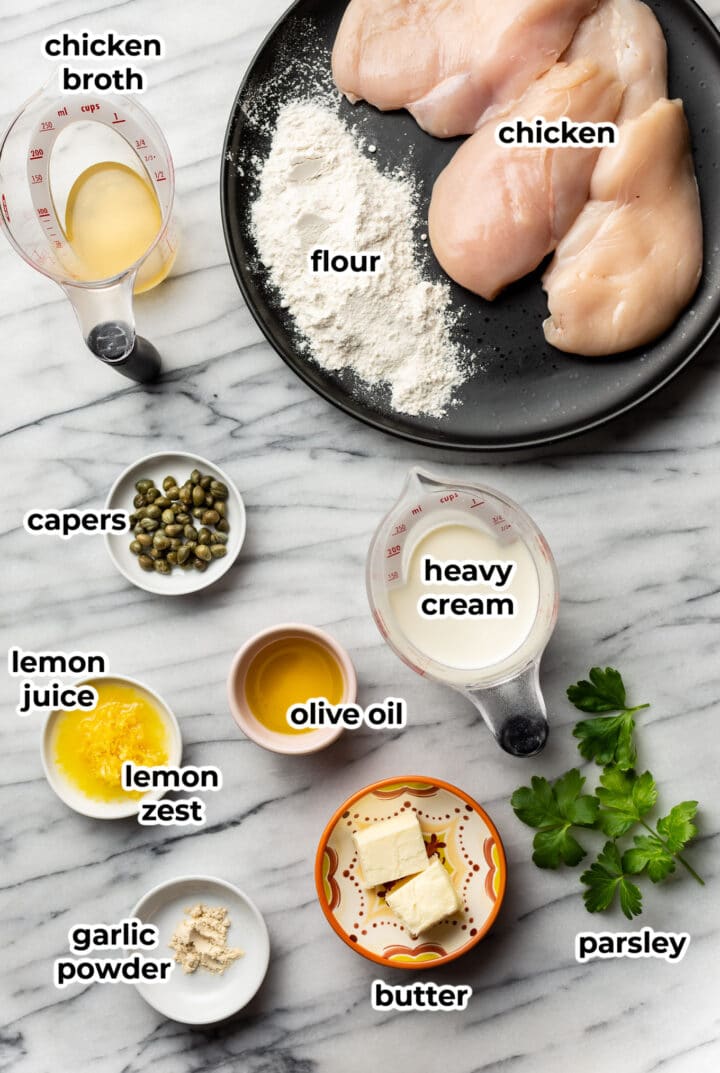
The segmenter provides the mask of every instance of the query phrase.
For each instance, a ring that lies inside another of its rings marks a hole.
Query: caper
[[[219,522],[220,518],[219,514],[214,510],[206,510],[202,516],[201,520],[204,526],[214,526]]]
[[[148,513],[151,507],[144,506],[137,510],[136,515],[137,519],[140,520],[145,517],[152,516]]]
[[[141,519],[139,517],[137,513],[132,513],[129,517],[129,524],[131,528],[138,524]]]
[[[213,557],[210,548],[204,544],[198,544],[194,551],[195,556],[199,559],[208,562]]]
[[[218,531],[213,534],[213,539],[214,543],[224,545],[228,543],[229,538],[227,534]]]
[[[210,484],[210,489],[216,499],[228,499],[228,487],[222,482],[214,480]]]
[[[146,555],[140,555],[138,561],[141,568],[146,571],[150,571],[154,569],[154,564],[153,559]]]
[[[188,504],[192,502],[192,491],[191,487],[186,485],[181,488],[179,492],[179,498],[184,504]]]
[[[174,477],[170,476],[166,476],[162,483],[163,489],[167,492],[168,489],[176,485],[177,483]]]
[[[220,517],[226,517],[226,503],[222,500],[216,498],[213,502],[213,509],[217,512]]]
[[[184,528],[184,535],[187,540],[193,541],[197,541],[198,531],[193,526],[188,524]]]
[[[159,490],[154,487],[150,487],[145,493],[145,497],[148,503],[153,503],[160,495]]]
[[[171,501],[179,499],[179,489],[176,484],[166,489],[166,495]]]
[[[230,530],[230,526],[228,520],[225,518],[221,518],[216,527],[218,531],[227,534]]]
[[[200,482],[202,476],[199,470],[195,469],[191,472],[190,481],[192,485],[198,485]]]
[[[167,524],[165,528],[166,535],[172,538],[177,537],[183,532],[183,527],[178,524]]]
[[[209,476],[202,476],[200,482],[200,484],[203,489],[208,490],[212,482],[212,478]]]
[[[196,558],[192,562],[193,567],[199,571],[203,572],[207,569],[208,563],[200,559]]]
[[[177,538],[171,538],[170,542],[170,546],[171,550],[176,551],[182,546],[182,539],[175,537]]]
[[[146,517],[140,523],[141,528],[148,532],[152,532],[158,529],[159,525],[158,521],[152,518]]]
[[[135,487],[139,493],[143,493],[147,492],[150,488],[154,487],[154,482],[150,479],[141,479],[136,482]]]
[[[171,506],[170,500],[165,496],[159,496],[155,501],[156,506],[163,510]]]
[[[204,544],[209,545],[212,539],[212,534],[208,528],[203,527],[199,530],[197,539],[199,544]]]
[[[157,520],[161,518],[162,512],[160,508],[157,504],[153,503],[153,504],[145,508],[146,513],[146,517]]]
[[[191,553],[189,548],[185,544],[177,550],[177,560],[178,564],[182,566],[189,558]]]
[[[144,495],[139,493],[134,496],[133,501],[133,506],[137,509],[146,505],[146,499]]]
[[[154,547],[148,551],[148,555],[154,562],[164,557],[165,553]]]
[[[197,546],[197,542],[192,540],[186,542],[184,546],[188,548],[189,551],[194,551]]]
[[[167,550],[170,546],[170,538],[167,537],[164,532],[160,531],[160,532],[155,533],[153,540],[153,546],[160,551]]]
[[[142,546],[136,539],[130,543],[129,547],[133,555],[139,555],[142,551]]]
[[[193,503],[197,506],[204,505],[205,501],[205,491],[198,485],[196,483],[192,493]]]
[[[142,522],[138,522],[133,529],[133,533],[136,537],[146,531],[142,527]]]
[[[171,566],[177,565],[178,563],[177,552],[173,550],[167,553],[166,560]]]
[[[136,536],[137,543],[139,543],[141,547],[146,548],[152,546],[153,538],[151,534],[142,531]]]
[[[228,550],[226,546],[222,544],[214,544],[210,546],[210,551],[213,558],[221,558],[226,555]]]
[[[187,526],[190,522],[190,515],[184,512],[178,512],[175,517],[175,522],[182,526]]]
[[[200,562],[200,560],[195,559],[191,556],[187,556],[189,557],[179,564],[181,568],[185,570],[191,568],[194,563]]]
[[[197,519],[201,518],[205,511],[205,507],[204,506],[200,507],[194,507],[192,512],[192,516]]]
[[[164,525],[170,525],[174,524],[175,520],[175,512],[170,508],[166,508],[168,509],[163,510],[161,517]]]
[[[170,564],[164,559],[159,559],[154,561],[154,567],[155,571],[161,574],[170,574],[172,568]]]

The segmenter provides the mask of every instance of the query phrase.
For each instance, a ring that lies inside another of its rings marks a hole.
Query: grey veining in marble
[[[39,760],[40,719],[14,716],[14,689],[3,675],[2,758],[2,1017],[0,1070],[15,1073],[353,1073],[390,1069],[403,1073],[570,1073],[712,1073],[720,1067],[718,861],[718,736],[720,580],[717,549],[720,380],[715,345],[668,390],[638,412],[591,436],[529,457],[482,459],[425,451],[375,433],[332,408],[296,379],[261,337],[237,290],[223,244],[218,199],[219,152],[232,99],[249,59],[286,0],[208,0],[198,5],[164,0],[4,0],[0,12],[0,109],[5,120],[51,71],[39,50],[44,34],[61,29],[163,34],[168,56],[152,66],[145,102],[163,126],[177,165],[183,246],[173,278],[136,304],[140,329],[161,347],[172,373],[148,391],[124,382],[85,353],[69,306],[55,286],[25,266],[0,242],[2,360],[0,537],[3,647],[103,649],[117,671],[145,680],[167,698],[181,720],[188,762],[220,764],[226,789],[208,799],[209,824],[200,832],[91,821],[66,810],[46,785]],[[364,590],[364,558],[374,526],[398,493],[410,463],[497,484],[527,507],[547,535],[559,565],[563,595],[559,625],[544,662],[543,677],[554,733],[543,757],[524,766],[499,753],[464,698],[419,679],[384,647],[369,616]],[[327,818],[346,796],[371,780],[414,770],[457,783],[487,806],[504,836],[510,868],[508,896],[497,926],[476,953],[430,978],[470,983],[476,991],[466,1014],[372,1013],[368,994],[377,969],[350,952],[329,929],[316,903],[312,872],[315,846]],[[641,728],[642,761],[657,773],[666,803],[696,797],[702,802],[701,836],[691,858],[709,882],[702,889],[687,877],[648,892],[644,924],[692,933],[690,951],[679,965],[636,962],[574,963],[573,940],[580,928],[626,928],[624,917],[588,918],[575,874],[539,872],[530,862],[531,833],[511,813],[508,796],[533,771],[555,776],[577,761],[564,687],[593,663],[618,664],[628,672],[634,696],[653,701]],[[121,918],[154,883],[192,871],[221,875],[249,891],[269,922],[273,954],[266,984],[241,1019],[210,1031],[191,1031],[160,1018],[128,987],[53,990],[50,970],[73,922]],[[28,537],[21,528],[23,502],[66,508],[100,507],[117,472],[151,449],[193,449],[229,469],[246,499],[249,533],[240,561],[223,582],[194,599],[163,601],[128,585],[112,568],[101,541],[87,536],[64,544]],[[224,681],[233,652],[253,631],[296,617],[326,627],[354,653],[364,702],[394,694],[408,698],[411,725],[400,734],[354,733],[322,755],[293,761],[264,752],[238,734],[227,709]],[[709,12],[720,17],[720,0],[708,0]]]

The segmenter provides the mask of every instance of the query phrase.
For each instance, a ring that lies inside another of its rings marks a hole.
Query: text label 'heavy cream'
[[[442,583],[450,585],[484,585],[499,591],[505,590],[512,580],[517,568],[517,562],[500,560],[484,561],[450,560],[442,561],[427,553],[421,560],[423,585]],[[513,595],[464,597],[456,595],[431,594],[419,597],[417,610],[424,618],[449,617],[461,618],[466,616],[505,617],[515,616],[516,604]]]

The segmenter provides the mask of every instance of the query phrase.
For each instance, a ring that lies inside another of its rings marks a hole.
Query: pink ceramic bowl
[[[228,679],[228,702],[234,719],[243,732],[256,743],[273,752],[291,755],[301,755],[316,752],[328,746],[339,737],[343,730],[342,726],[320,728],[301,734],[279,734],[267,728],[255,718],[247,702],[245,684],[248,669],[256,654],[272,642],[297,636],[305,637],[325,647],[337,661],[343,677],[344,687],[340,703],[353,704],[357,697],[357,679],[355,669],[347,652],[336,640],[323,630],[303,624],[290,623],[276,626],[261,632],[249,640],[238,652],[233,660]]]

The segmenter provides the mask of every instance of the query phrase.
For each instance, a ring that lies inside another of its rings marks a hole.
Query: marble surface
[[[201,831],[86,820],[64,808],[43,779],[39,754],[41,719],[15,716],[15,686],[3,675],[2,763],[2,1018],[0,1068],[9,1073],[331,1073],[369,1070],[537,1073],[574,1069],[631,1073],[710,1073],[720,1065],[718,1006],[718,694],[717,626],[720,612],[717,546],[720,378],[715,345],[667,391],[630,417],[566,446],[526,456],[481,459],[417,449],[358,425],[311,393],[266,345],[239,295],[225,254],[218,204],[219,153],[226,120],[241,74],[285,0],[208,0],[203,3],[4,0],[0,20],[0,107],[9,114],[52,69],[39,55],[44,34],[66,28],[164,34],[168,58],[151,66],[146,104],[163,125],[177,164],[184,244],[173,279],[136,305],[141,329],[161,347],[171,370],[160,385],[146,391],[126,383],[85,354],[69,306],[55,286],[24,266],[5,243],[0,243],[2,363],[2,647],[104,649],[114,670],[144,679],[168,700],[181,720],[188,762],[220,764],[226,788],[209,799],[209,824]],[[543,677],[554,733],[543,757],[526,766],[500,754],[464,698],[413,676],[382,644],[368,613],[362,578],[369,537],[414,463],[496,484],[525,505],[545,531],[559,563],[563,594],[559,625],[544,661]],[[408,982],[353,955],[329,929],[316,903],[312,873],[315,846],[327,818],[346,796],[373,779],[415,771],[447,779],[484,802],[504,836],[510,867],[509,891],[496,928],[475,954],[429,978],[474,986],[475,994],[465,1014],[373,1013],[368,997],[373,978]],[[575,964],[572,943],[578,929],[626,926],[623,916],[587,917],[574,873],[541,873],[529,862],[531,834],[511,813],[508,797],[534,771],[554,777],[577,760],[564,688],[594,663],[621,665],[637,698],[654,702],[642,719],[641,758],[659,777],[665,802],[697,797],[702,803],[701,836],[691,858],[709,882],[702,890],[688,877],[648,893],[643,925],[692,932],[692,946],[681,964],[630,962]],[[53,990],[50,973],[72,923],[122,918],[152,884],[199,871],[235,881],[257,901],[269,924],[273,954],[265,986],[240,1019],[212,1030],[192,1031],[158,1017],[130,987]],[[162,448],[195,449],[228,469],[245,495],[249,531],[240,562],[221,583],[194,599],[162,600],[130,586],[112,569],[101,540],[87,537],[63,544],[28,537],[21,528],[23,505],[99,507],[118,472],[144,453]],[[353,652],[365,702],[392,694],[407,697],[411,725],[401,734],[355,733],[317,757],[294,760],[263,752],[236,731],[225,700],[225,678],[233,652],[252,632],[279,621],[298,618],[328,628]]]

